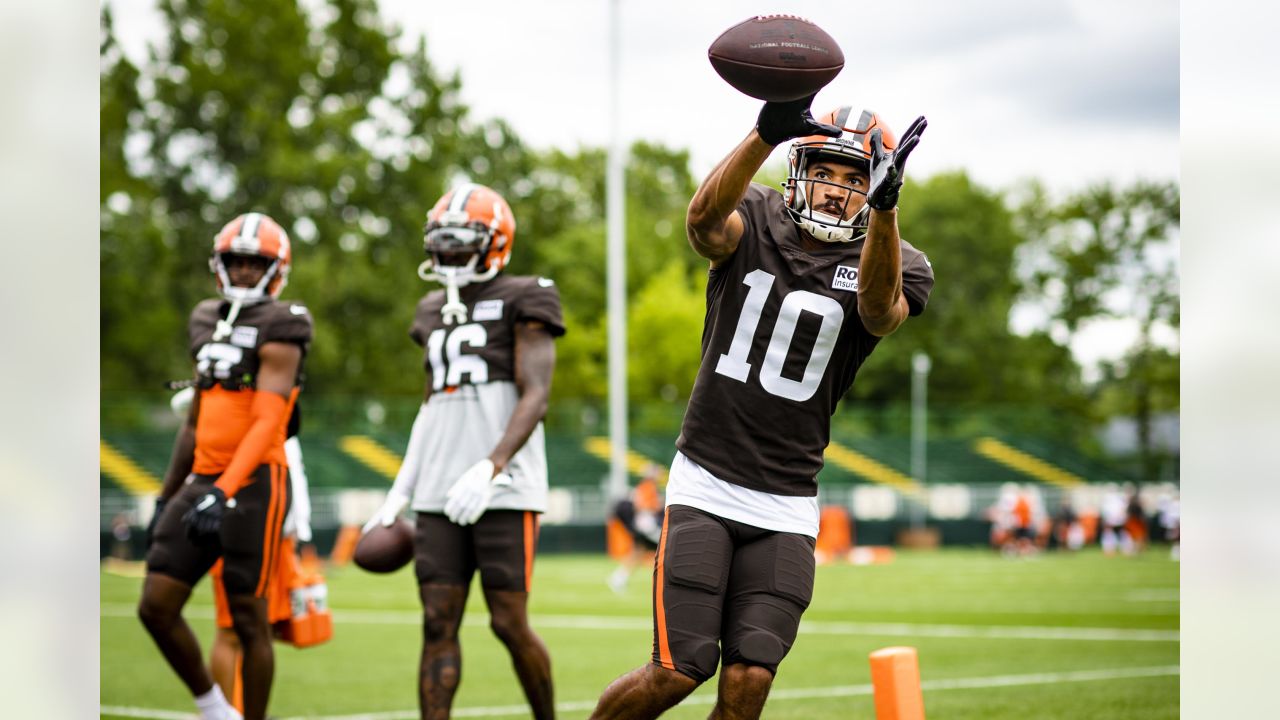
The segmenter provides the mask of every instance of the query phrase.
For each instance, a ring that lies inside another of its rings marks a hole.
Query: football
[[[391,526],[378,525],[362,536],[356,546],[353,559],[356,565],[367,571],[375,573],[389,573],[400,569],[410,562],[414,555],[413,539],[414,535],[413,525],[401,517]]]
[[[783,102],[799,99],[815,93],[834,79],[844,66],[843,52],[831,36],[809,20],[790,15],[770,15],[752,17],[726,30],[713,42],[708,51],[709,60],[716,71],[727,83],[748,96],[767,101]]]

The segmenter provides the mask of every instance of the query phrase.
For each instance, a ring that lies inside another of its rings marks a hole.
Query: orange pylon
[[[923,697],[921,685],[917,650],[912,647],[899,646],[880,649],[869,654],[877,720],[925,720]]]

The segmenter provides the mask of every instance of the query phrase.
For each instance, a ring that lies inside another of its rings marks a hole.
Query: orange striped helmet
[[[291,262],[291,243],[287,233],[276,221],[262,213],[250,212],[237,217],[225,225],[214,238],[210,268],[215,276],[219,291],[226,299],[250,304],[279,296],[286,284]],[[270,263],[260,282],[253,288],[236,287],[231,283],[223,258],[227,255],[246,255],[267,258]]]
[[[504,268],[509,261],[513,247],[516,223],[509,205],[496,191],[480,184],[464,183],[446,193],[429,212],[424,229],[424,248],[433,269],[452,268],[461,273],[458,280],[487,281]]]
[[[817,212],[809,207],[805,184],[820,181],[807,178],[809,165],[818,157],[825,157],[835,162],[860,168],[869,174],[872,149],[870,135],[873,130],[881,129],[884,150],[893,150],[897,145],[896,137],[883,120],[873,111],[863,110],[857,115],[851,106],[841,106],[819,118],[820,122],[840,127],[843,131],[839,137],[816,135],[799,138],[792,144],[788,157],[788,177],[783,186],[786,205],[793,220],[817,239],[830,242],[851,241],[865,231],[869,218],[869,207],[864,205],[861,210],[848,220]],[[841,185],[851,191],[862,195],[866,192]]]

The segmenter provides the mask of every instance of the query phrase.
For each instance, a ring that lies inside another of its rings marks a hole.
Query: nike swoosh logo
[[[303,315],[307,313],[307,308],[304,306],[295,304],[290,306],[290,312],[295,315]]]
[[[206,495],[199,503],[196,508],[197,511],[201,511],[210,507],[216,503],[216,498],[211,495]]]

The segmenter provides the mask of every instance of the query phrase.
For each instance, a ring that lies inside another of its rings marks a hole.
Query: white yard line
[[[1177,630],[1071,627],[975,625],[811,621],[802,621],[799,632],[804,634],[858,636],[877,636],[1082,641],[1179,642],[1181,634]],[[652,628],[649,617],[570,615],[533,615],[530,620],[536,628],[602,631],[646,631]],[[334,623],[340,624],[403,625],[416,626],[422,623],[421,612],[411,611],[334,610]],[[132,605],[102,604],[101,612],[102,617],[134,617],[137,611]],[[214,617],[210,606],[188,607],[184,614],[193,619],[208,619]],[[467,614],[463,625],[471,627],[488,627],[489,619],[485,613]]]
[[[1179,666],[1142,667],[947,679],[924,681],[921,686],[925,692],[972,689],[983,689],[1020,686],[1176,676],[1180,674]],[[816,688],[778,689],[770,693],[770,702],[775,704],[779,701],[862,696],[872,695],[873,689],[870,684]],[[100,713],[126,717],[162,720],[191,720],[195,714],[132,707],[100,706]],[[321,716],[296,716],[285,720],[415,720],[420,714],[416,709],[373,713]],[[488,717],[527,716],[529,710],[527,705],[454,708],[453,717]],[[580,712],[594,709],[596,700],[557,703],[556,708],[558,712]],[[714,692],[704,692],[686,698],[680,705],[712,705],[715,701]]]

